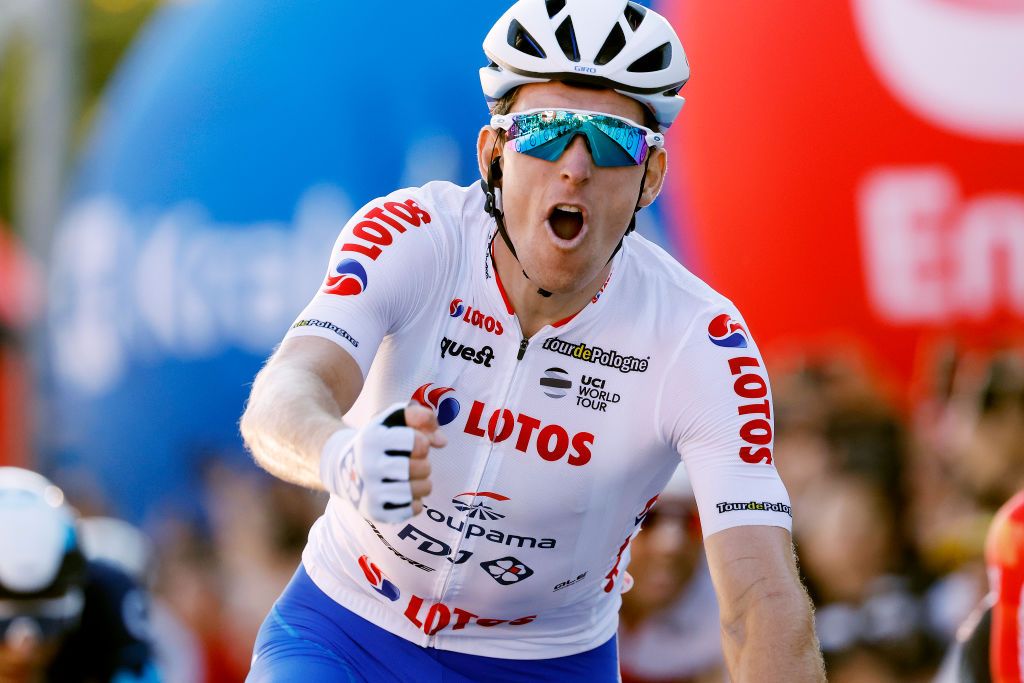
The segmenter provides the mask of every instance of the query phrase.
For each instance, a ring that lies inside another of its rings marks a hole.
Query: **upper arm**
[[[698,313],[667,372],[659,410],[666,439],[672,443],[685,464],[698,506],[705,537],[727,529],[749,525],[767,525],[790,530],[792,517],[789,497],[775,467],[773,455],[774,412],[768,376],[759,352],[738,313],[730,307],[716,305]]]
[[[440,263],[442,231],[432,209],[425,209],[429,194],[423,189],[400,191],[368,203],[347,223],[334,244],[324,282],[287,333],[286,338],[317,337],[329,341],[345,351],[357,364],[361,377],[365,377],[384,337],[410,324],[423,310],[423,293],[430,291]]]
[[[316,336],[299,336],[285,339],[260,375],[271,375],[279,370],[285,375],[302,372],[316,376],[329,391],[342,415],[349,410],[361,391],[363,383],[360,367],[352,355],[335,343]],[[286,375],[283,380],[289,381]]]
[[[721,531],[706,538],[705,545],[709,566],[719,602],[723,625],[734,621],[759,602],[780,597],[805,601],[796,566],[790,533],[784,529],[768,526],[738,526]]]

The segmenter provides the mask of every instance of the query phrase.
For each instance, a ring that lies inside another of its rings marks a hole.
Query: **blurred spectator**
[[[620,615],[619,650],[624,683],[690,683],[725,680],[720,635],[718,606],[704,554],[696,505],[684,468],[680,466],[643,523],[643,530],[631,543],[629,573],[634,578],[633,588],[624,594]]]
[[[120,568],[134,578],[140,585],[148,586],[152,584],[154,553],[153,543],[142,531],[125,521],[108,517],[85,517],[80,522],[83,549],[90,560],[102,561]],[[202,683],[201,645],[193,634],[175,615],[172,608],[162,599],[158,597],[151,602],[149,635],[153,646],[156,666],[163,683]]]
[[[308,530],[323,506],[315,494],[283,483],[259,472],[230,468],[211,455],[203,475],[205,492],[196,515],[169,510],[162,516],[153,536],[158,539],[154,591],[199,641],[201,680],[211,683],[241,683],[247,677],[255,634],[275,599],[287,583],[302,551]]]
[[[18,468],[0,468],[0,681],[7,683],[35,683],[39,681],[98,683],[129,680],[145,683],[159,680],[149,643],[146,593],[128,575],[113,565],[86,559],[82,551],[75,512],[65,503],[62,491],[40,475]]]
[[[905,562],[893,506],[880,485],[855,474],[834,474],[821,484],[814,497],[804,501],[805,510],[810,511],[798,541],[802,565],[817,606],[816,623],[831,681],[839,683],[883,683],[909,680],[929,665],[929,644],[927,613],[920,587]]]

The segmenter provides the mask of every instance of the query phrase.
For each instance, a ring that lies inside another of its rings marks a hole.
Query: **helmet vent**
[[[546,5],[549,18],[552,18],[564,9],[566,5],[566,0],[546,0]]]
[[[595,59],[595,64],[600,66],[605,65],[611,61],[620,54],[626,43],[624,32],[620,25],[616,23]]]
[[[513,19],[510,25],[507,39],[510,46],[521,52],[530,56],[541,58],[546,58],[546,54],[529,32],[516,20]]]
[[[629,72],[638,73],[646,73],[660,71],[665,69],[671,64],[672,51],[672,47],[670,43],[665,43],[637,60],[627,68]]]
[[[624,12],[625,19],[630,27],[635,33],[644,19],[646,14],[646,8],[631,2],[628,3]]]
[[[561,48],[567,59],[573,62],[581,62],[576,36],[571,17],[567,17],[555,32],[556,37]]]

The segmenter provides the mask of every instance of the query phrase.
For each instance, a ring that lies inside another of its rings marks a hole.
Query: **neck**
[[[605,283],[611,270],[611,263],[606,264],[595,278],[581,287],[568,292],[553,292],[550,297],[544,297],[538,293],[540,284],[524,276],[522,266],[498,235],[493,243],[493,264],[501,279],[501,283],[519,321],[524,335],[529,338],[542,328],[578,313],[589,303]]]

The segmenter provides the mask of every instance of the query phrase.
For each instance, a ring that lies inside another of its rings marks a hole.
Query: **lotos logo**
[[[736,408],[739,416],[749,416],[739,430],[739,437],[749,445],[739,448],[739,456],[743,461],[752,464],[764,463],[772,465],[772,445],[773,437],[771,400],[767,381],[763,375],[763,369],[758,358],[752,357],[737,357],[729,360],[728,364],[732,375],[736,377],[733,388],[736,395],[748,402]]]
[[[503,334],[504,329],[501,323],[496,319],[477,310],[470,306],[465,306],[462,299],[456,298],[450,302],[449,313],[450,317],[455,318],[461,318],[466,323],[478,328],[499,336]]]
[[[746,348],[748,345],[747,332],[742,324],[736,321],[727,314],[721,314],[712,320],[708,327],[709,339],[717,346],[728,348]]]
[[[359,565],[368,581],[375,591],[392,601],[397,601],[400,596],[400,592],[396,585],[384,577],[382,572],[377,565],[370,561],[366,554],[358,558]]]
[[[335,274],[328,275],[323,289],[323,293],[341,296],[352,296],[360,294],[367,288],[368,280],[365,268],[358,261],[347,259],[340,262],[334,269]]]
[[[519,582],[531,576],[535,572],[513,556],[510,556],[481,563],[480,566],[498,583],[502,585],[511,585]]]
[[[564,398],[572,388],[572,382],[569,378],[569,374],[566,370],[557,367],[547,368],[539,382],[545,395],[551,398]]]
[[[508,501],[508,497],[492,492],[468,492],[459,494],[452,498],[452,503],[458,511],[466,513],[466,517],[492,521],[503,519],[505,515],[494,511],[492,507],[483,502],[475,499],[480,498],[489,498],[496,501]]]
[[[410,598],[404,613],[405,617],[418,629],[422,630],[427,636],[432,636],[445,629],[460,630],[472,625],[487,628],[504,625],[511,626],[519,626],[531,623],[536,619],[538,615],[531,615],[512,620],[506,619],[483,618],[462,608],[450,606],[444,603],[428,603],[422,598],[414,594]]]
[[[459,413],[461,408],[460,404],[456,398],[452,396],[442,398],[446,394],[455,390],[450,387],[439,387],[429,391],[426,390],[433,385],[429,383],[418,388],[414,393],[411,398],[422,405],[433,410],[436,414],[440,425],[445,426],[455,420]]]
[[[543,425],[540,420],[524,414],[517,415],[506,409],[494,410],[486,422],[486,432],[483,426],[485,404],[475,400],[464,428],[465,433],[475,436],[487,438],[493,443],[499,443],[515,436],[514,449],[526,453],[532,446],[543,460],[555,462],[567,456],[568,465],[583,466],[591,460],[591,448],[596,436],[588,432],[580,432],[572,435],[563,427],[557,424]]]

